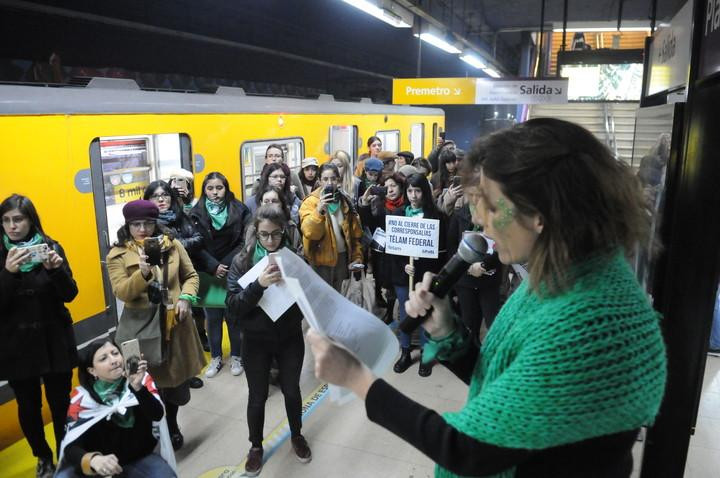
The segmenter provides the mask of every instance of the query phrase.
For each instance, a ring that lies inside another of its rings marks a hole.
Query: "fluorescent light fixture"
[[[487,75],[493,78],[500,78],[501,76],[499,72],[492,68],[489,67],[481,69],[487,74]]]
[[[420,35],[414,34],[415,37],[418,37],[422,40],[448,53],[455,54],[461,53],[461,51],[453,45],[444,40],[437,36],[431,33],[421,33]]]
[[[413,25],[404,20],[403,17],[394,11],[379,7],[375,2],[367,0],[342,0],[346,3],[396,28],[409,28]],[[394,9],[399,7],[393,5]]]
[[[577,32],[614,32],[618,31],[617,28],[609,27],[574,27],[572,28],[567,28],[566,32],[570,33]],[[650,27],[622,27],[618,30],[621,32],[650,32]],[[554,28],[552,32],[561,32],[564,30],[561,28]]]
[[[481,58],[474,54],[470,52],[466,52],[458,56],[461,60],[474,67],[479,69],[487,67],[487,65]]]

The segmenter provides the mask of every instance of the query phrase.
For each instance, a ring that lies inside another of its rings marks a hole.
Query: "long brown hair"
[[[539,214],[543,221],[543,228],[529,256],[530,287],[536,290],[542,282],[550,294],[562,292],[572,285],[571,266],[593,256],[623,248],[627,253],[633,250],[638,240],[646,238],[649,222],[649,216],[640,185],[627,166],[613,157],[609,150],[587,130],[573,123],[551,118],[539,118],[493,134],[476,143],[461,166],[466,186],[476,186],[480,169],[486,177],[499,183],[502,193],[512,201],[521,215],[528,216]]]

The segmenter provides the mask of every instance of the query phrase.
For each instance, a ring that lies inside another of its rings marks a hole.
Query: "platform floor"
[[[308,350],[301,379],[301,387],[304,397],[314,396],[317,402],[304,422],[303,431],[313,451],[313,461],[308,464],[300,464],[293,454],[288,440],[282,440],[281,426],[285,418],[282,395],[277,387],[271,386],[266,412],[265,434],[281,441],[266,446],[266,457],[271,451],[260,476],[266,478],[292,477],[297,478],[320,476],[350,478],[381,477],[404,477],[420,478],[433,476],[433,462],[395,436],[366,420],[363,404],[358,399],[342,406],[335,405],[318,390],[321,385],[314,377]],[[225,478],[242,475],[243,462],[248,449],[246,416],[247,386],[244,375],[233,377],[226,366],[216,378],[206,380],[203,388],[194,391],[191,402],[180,410],[179,421],[185,440],[185,446],[177,453],[179,477]],[[720,357],[708,357],[696,433],[691,440],[685,478],[715,478],[720,468]],[[440,411],[457,410],[464,402],[467,388],[442,366],[435,367],[431,377],[423,379],[418,376],[416,364],[403,374],[388,373],[386,380],[421,403]],[[4,478],[33,478],[35,461],[23,440],[0,452],[0,475]],[[642,443],[638,442],[635,452],[637,469],[642,451]],[[46,436],[53,436],[49,425]]]

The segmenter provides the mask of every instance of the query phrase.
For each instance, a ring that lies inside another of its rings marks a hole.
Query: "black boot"
[[[406,371],[412,364],[412,360],[410,350],[409,348],[401,348],[401,355],[397,362],[395,363],[393,368],[394,372],[398,373],[402,373]]]
[[[422,360],[419,366],[418,373],[419,377],[427,377],[431,375],[432,371],[432,363],[424,364],[423,365]]]

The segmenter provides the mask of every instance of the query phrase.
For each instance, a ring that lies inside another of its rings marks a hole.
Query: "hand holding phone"
[[[18,248],[24,251],[27,251],[27,255],[26,262],[44,262],[48,259],[49,249],[47,244],[43,243],[39,244],[31,245]]]
[[[143,246],[145,255],[147,256],[147,263],[152,266],[159,266],[161,263],[161,250],[160,239],[157,237],[149,237],[144,239]]]
[[[125,364],[126,377],[128,377],[137,373],[138,371],[141,355],[139,343],[138,339],[132,339],[121,343],[121,351]]]

